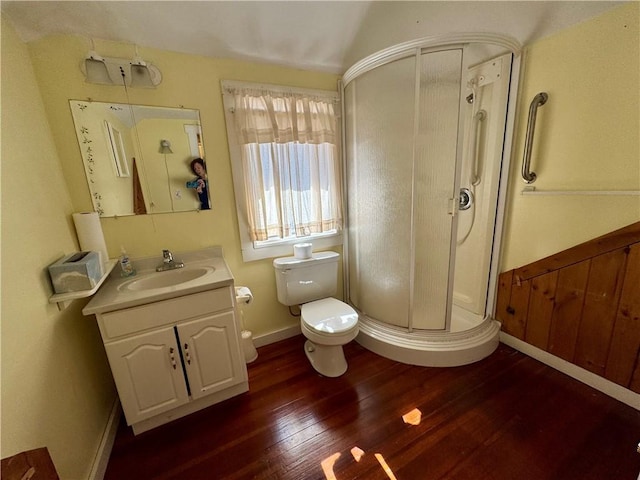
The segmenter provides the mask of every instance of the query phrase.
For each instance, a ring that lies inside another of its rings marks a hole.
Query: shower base
[[[408,333],[405,329],[380,322],[361,314],[359,320],[360,331],[356,339],[357,343],[377,354],[396,361],[412,365],[436,367],[450,367],[470,364],[486,358],[495,351],[499,343],[500,323],[490,317],[478,318],[462,309],[453,307],[451,332],[418,330]]]

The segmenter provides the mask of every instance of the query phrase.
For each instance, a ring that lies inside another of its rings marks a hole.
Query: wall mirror
[[[206,173],[198,177],[191,168],[191,162],[197,158],[205,159],[202,137],[199,111],[191,109],[146,106],[89,101],[70,100],[70,105],[85,173],[95,211],[104,217],[145,214],[192,211],[202,209],[209,209],[211,204]]]

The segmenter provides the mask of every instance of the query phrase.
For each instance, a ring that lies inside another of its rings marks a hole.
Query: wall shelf
[[[111,259],[104,264],[104,274],[94,288],[87,290],[57,294],[53,294],[49,299],[49,303],[57,303],[59,310],[64,310],[72,301],[76,299],[89,297],[96,293],[107,278],[119,260],[116,259]]]

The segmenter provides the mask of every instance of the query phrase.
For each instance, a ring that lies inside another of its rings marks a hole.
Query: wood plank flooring
[[[344,350],[350,367],[344,376],[334,379],[320,377],[308,364],[302,348],[305,339],[301,336],[260,348],[258,360],[248,365],[250,392],[135,437],[122,421],[104,479],[197,479],[368,480],[494,479],[498,480],[636,479],[640,470],[640,455],[635,451],[640,438],[640,412],[615,400],[502,344],[492,356],[475,364],[453,368],[430,368],[409,366],[377,356],[352,341]],[[422,414],[420,425],[403,423],[402,416],[416,407]],[[358,463],[351,453],[353,446],[365,451]],[[380,454],[391,472],[387,474],[375,454]]]

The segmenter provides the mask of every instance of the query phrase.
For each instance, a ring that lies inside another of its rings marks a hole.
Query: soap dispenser
[[[135,271],[125,250],[122,246],[121,249],[122,254],[119,261],[121,270],[121,276],[124,277],[134,276],[136,272]]]

